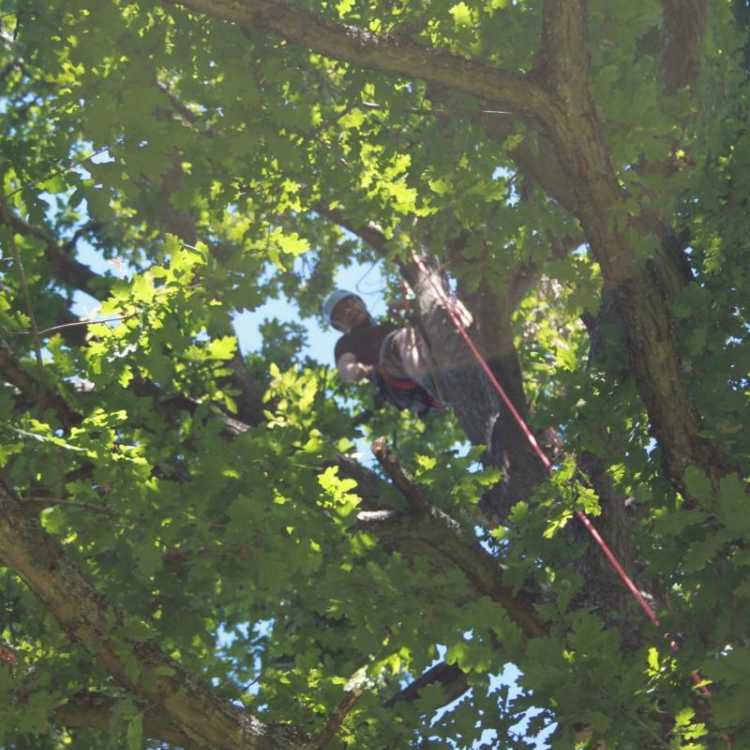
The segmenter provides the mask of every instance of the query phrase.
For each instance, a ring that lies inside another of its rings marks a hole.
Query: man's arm
[[[366,365],[358,361],[353,353],[348,352],[341,355],[336,363],[338,371],[342,381],[346,383],[351,383],[368,378],[374,370],[373,365]]]

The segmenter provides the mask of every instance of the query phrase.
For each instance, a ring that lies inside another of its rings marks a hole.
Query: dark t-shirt
[[[334,356],[336,363],[346,353],[352,353],[355,357],[357,362],[367,365],[377,365],[381,346],[387,335],[398,328],[392,324],[388,323],[380,324],[367,324],[356,328],[343,335],[335,344]]]

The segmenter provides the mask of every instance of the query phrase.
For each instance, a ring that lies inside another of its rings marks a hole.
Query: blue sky
[[[259,330],[260,324],[266,319],[276,318],[283,322],[301,322],[305,327],[307,334],[307,346],[303,353],[324,364],[333,365],[333,351],[335,343],[340,334],[329,326],[321,328],[319,320],[314,318],[301,318],[296,305],[285,299],[273,299],[251,312],[243,312],[234,318],[235,328],[241,352],[247,353],[259,348],[262,342]],[[335,278],[336,286],[354,291],[364,299],[372,315],[378,317],[385,314],[385,304],[382,297],[384,282],[378,266],[353,265],[338,271]],[[78,259],[98,273],[108,272],[126,276],[126,271],[114,263],[105,260],[89,245],[81,240],[78,247]],[[91,314],[98,306],[97,301],[79,292],[76,297],[75,313],[82,316]]]
[[[336,340],[341,334],[329,326],[321,328],[317,319],[301,318],[295,305],[283,300],[271,300],[252,312],[245,312],[235,317],[235,327],[240,347],[244,353],[260,347],[259,325],[267,318],[276,318],[283,322],[300,322],[304,324],[308,335],[306,354],[323,364],[333,365],[333,351]],[[384,314],[385,308],[381,293],[384,283],[382,276],[377,266],[368,266],[354,265],[338,271],[335,278],[335,286],[353,291],[364,299],[372,315],[378,317]]]

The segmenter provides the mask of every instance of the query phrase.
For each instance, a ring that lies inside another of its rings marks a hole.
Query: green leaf
[[[127,726],[127,730],[126,735],[128,750],[141,750],[143,741],[143,721],[142,714],[139,713],[131,718]]]
[[[151,543],[145,543],[136,547],[134,551],[136,558],[136,564],[140,575],[146,580],[152,576],[158,569],[161,565],[162,559],[162,552],[159,546]]]
[[[49,533],[53,535],[59,536],[66,530],[67,524],[64,514],[60,507],[49,507],[43,509],[40,515],[41,526]]]
[[[342,19],[354,6],[354,0],[339,0],[339,1],[336,7],[338,14]]]
[[[150,303],[153,299],[154,295],[154,288],[152,276],[149,274],[144,274],[135,277],[131,289],[134,301],[146,304]]]
[[[365,114],[359,108],[354,108],[348,112],[339,119],[339,123],[343,129],[358,129],[365,121]]]
[[[719,514],[723,523],[729,528],[741,536],[750,536],[750,513],[748,513],[748,505],[750,498],[747,493],[747,485],[735,475],[730,475],[722,478],[720,482],[718,502],[719,508]]]
[[[295,233],[289,234],[278,232],[275,236],[275,240],[279,248],[284,253],[296,257],[308,251],[310,246],[308,241],[304,238]]]
[[[689,494],[705,504],[710,501],[713,494],[710,481],[703,471],[695,466],[688,466],[684,473],[684,482]]]
[[[206,348],[208,358],[212,360],[231,360],[237,349],[237,341],[235,336],[226,336],[218,339],[212,339],[208,344]]]
[[[657,675],[661,670],[661,665],[660,656],[658,650],[653,647],[649,647],[647,654],[647,660],[649,671],[652,675]]]
[[[472,14],[468,5],[464,2],[461,2],[452,6],[449,11],[454,21],[457,26],[469,26],[472,22]]]

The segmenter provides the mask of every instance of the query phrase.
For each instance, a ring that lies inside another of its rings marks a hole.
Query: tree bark
[[[663,51],[662,62],[667,93],[674,92],[685,86],[693,85],[697,79],[700,67],[700,47],[706,30],[708,11],[708,0],[662,0]]]
[[[73,697],[55,711],[54,720],[57,725],[71,729],[91,729],[106,733],[111,731],[112,718],[117,704],[116,700],[108,696],[94,693],[82,693]],[[197,743],[168,720],[158,714],[158,710],[152,709],[143,713],[143,735],[150,739],[169,743],[187,750],[208,750],[207,746],[201,743]]]
[[[216,697],[210,688],[200,684],[175,662],[150,643],[128,633],[128,617],[96,591],[80,570],[66,559],[59,543],[41,529],[36,518],[24,513],[22,502],[15,498],[4,485],[0,485],[0,561],[18,574],[43,603],[72,641],[78,642],[99,660],[119,683],[149,705],[157,706],[180,733],[195,743],[218,750],[275,750],[304,747],[304,743],[285,728],[268,727],[253,716]]]
[[[669,281],[675,274],[669,267],[671,259],[658,253],[649,264],[643,261],[640,243],[649,239],[648,223],[627,209],[627,196],[618,183],[589,86],[590,73],[585,30],[585,5],[583,0],[546,0],[543,44],[546,51],[545,72],[557,102],[559,114],[547,127],[561,157],[563,168],[576,188],[577,213],[605,280],[615,297],[627,330],[631,363],[656,437],[663,447],[666,474],[683,490],[683,474],[690,464],[699,467],[715,480],[729,470],[718,448],[701,436],[699,416],[691,403],[681,376],[679,358],[675,345],[675,327],[670,313],[675,290]]]
[[[233,22],[249,33],[257,33],[259,29],[277,34],[285,39],[335,58],[385,72],[406,75],[460,91],[511,109],[520,115],[534,119],[545,119],[549,114],[549,100],[544,90],[527,76],[485,65],[480,62],[422,46],[392,33],[376,34],[355,26],[331,21],[316,13],[275,0],[166,0],[165,4],[184,7],[217,20]]]

